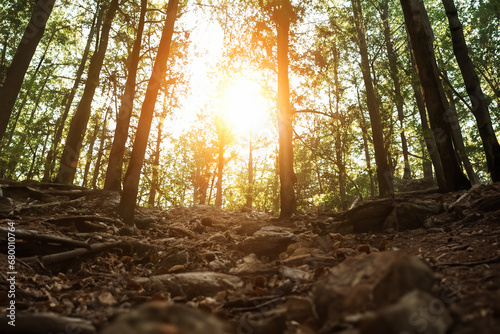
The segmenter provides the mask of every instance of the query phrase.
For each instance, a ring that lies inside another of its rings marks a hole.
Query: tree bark
[[[171,42],[174,31],[174,26],[177,16],[177,12],[179,0],[169,0],[165,22],[156,58],[146,92],[145,98],[143,103],[135,140],[133,146],[130,163],[127,170],[124,181],[123,191],[119,207],[122,216],[127,224],[134,225],[134,212],[137,198],[140,176],[145,154],[157,97],[160,88],[166,72],[167,61],[169,56]]]
[[[128,75],[121,101],[115,132],[105,179],[104,189],[118,191],[121,189],[122,169],[126,143],[128,136],[130,120],[132,113],[136,90],[136,78],[138,66],[140,60],[141,44],[145,20],[145,15],[147,8],[147,0],[141,0],[141,9],[136,37],[134,42],[132,51],[130,55],[128,67]]]
[[[459,158],[463,165],[469,179],[473,185],[480,183],[478,178],[467,155],[457,113],[456,106],[454,99],[453,90],[448,86],[445,90],[450,106],[447,112],[447,120],[449,121],[452,132],[452,137],[454,146]],[[444,79],[449,82],[447,71],[444,69],[444,65],[440,59],[439,61],[440,65],[442,68],[442,74]]]
[[[417,68],[423,90],[432,130],[443,169],[446,171],[445,175],[445,185],[439,185],[441,191],[453,191],[470,188],[471,184],[462,171],[455,155],[451,138],[451,130],[449,122],[446,119],[446,113],[450,107],[446,98],[443,86],[439,78],[439,73],[433,48],[433,32],[422,0],[401,0],[401,4],[403,9],[407,30],[409,34]]]
[[[400,133],[404,164],[404,168],[403,179],[407,179],[411,178],[411,170],[409,162],[409,158],[407,141],[404,129],[404,120],[403,99],[401,93],[401,85],[397,65],[397,58],[393,46],[389,22],[389,0],[383,0],[381,4],[381,18],[383,25],[385,42],[390,70],[390,74],[394,87],[394,95],[395,103],[398,115],[398,119],[401,127]]]
[[[108,118],[111,109],[110,105],[106,110],[105,116],[102,125],[100,140],[100,141],[97,158],[95,163],[93,175],[91,184],[92,188],[93,189],[97,189],[97,181],[100,171],[101,164],[102,162],[102,158],[104,154],[104,146],[106,139],[107,124]]]
[[[253,148],[251,134],[250,132],[249,139],[249,148],[248,169],[248,186],[246,200],[246,207],[250,209],[252,209],[253,205],[253,188],[254,178],[253,157]]]
[[[223,138],[219,138],[218,156],[217,173],[216,191],[215,206],[221,207],[222,205],[222,186],[223,168],[225,164],[224,157],[225,145],[223,141]]]
[[[109,38],[109,34],[114,16],[118,7],[118,0],[111,0],[108,10],[105,17],[101,34],[98,51],[92,57],[89,67],[89,73],[83,94],[76,111],[72,119],[64,148],[56,181],[65,184],[72,184],[75,176],[83,140],[87,127],[88,122],[91,112],[91,106],[95,91],[99,83],[99,78],[105,55]]]
[[[100,21],[104,10],[100,10],[100,1],[97,1],[96,8],[89,34],[87,38],[87,42],[80,63],[79,67],[76,72],[75,81],[71,90],[64,103],[64,110],[56,126],[56,132],[50,149],[48,153],[45,165],[44,174],[42,181],[45,182],[50,182],[55,167],[57,151],[62,137],[63,130],[65,127],[66,120],[69,114],[70,109],[83,74],[92,42],[93,37],[95,33],[96,21]]]
[[[500,146],[493,128],[487,104],[480,83],[479,77],[469,56],[468,50],[463,31],[463,28],[458,16],[457,9],[453,0],[442,0],[448,18],[452,39],[454,52],[463,77],[467,92],[470,98],[472,105],[472,112],[475,116],[479,132],[484,148],[489,173],[493,182],[500,182]]]
[[[158,176],[158,170],[160,167],[160,156],[162,137],[163,119],[161,119],[157,127],[157,134],[156,147],[153,156],[154,158],[152,166],[152,176],[149,196],[148,201],[148,205],[153,208],[155,204],[156,194],[158,186],[159,177]]]
[[[0,90],[0,117],[0,142],[4,135],[18,95],[28,68],[39,43],[44,33],[47,21],[52,11],[55,0],[38,0],[33,11],[32,15],[15,55],[9,68],[4,82]]]
[[[296,180],[296,176],[293,169],[293,163],[294,159],[293,152],[293,137],[292,114],[290,101],[289,82],[289,61],[288,57],[289,45],[289,35],[290,17],[293,11],[292,6],[289,0],[282,0],[279,7],[276,11],[277,37],[278,82],[278,102],[277,100],[278,112],[279,148],[279,165],[280,187],[280,218],[286,218],[291,216],[296,210],[296,200],[294,187]]]
[[[392,175],[388,161],[388,155],[384,143],[384,138],[382,128],[382,124],[379,107],[373,86],[370,70],[367,47],[360,0],[351,0],[352,4],[358,39],[363,77],[365,84],[367,99],[367,103],[372,131],[375,154],[375,158],[377,169],[377,179],[379,186],[379,195],[386,196],[393,193],[393,184]]]

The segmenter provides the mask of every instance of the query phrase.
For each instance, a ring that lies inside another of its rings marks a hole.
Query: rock
[[[431,200],[424,200],[414,199],[402,203],[396,204],[393,210],[384,223],[383,228],[384,230],[392,228],[398,231],[421,228],[429,217],[439,214],[443,211],[443,206],[438,202]]]
[[[318,315],[324,320],[336,321],[341,320],[344,315],[356,313],[388,305],[396,301],[405,294],[415,289],[426,291],[431,291],[435,281],[432,270],[426,264],[416,257],[407,255],[401,252],[382,252],[378,253],[364,254],[349,258],[337,266],[331,269],[328,276],[313,285],[312,293]]]
[[[378,199],[380,200],[375,200],[364,203],[354,208],[347,213],[347,220],[353,227],[353,233],[360,233],[374,231],[381,231],[384,223],[386,219],[394,208],[393,199]]]
[[[144,334],[179,334],[183,333],[196,334],[215,334],[226,333],[224,325],[214,318],[195,309],[180,305],[169,305],[165,303],[157,302],[152,302],[144,305],[134,310],[120,316],[110,325],[102,331],[102,334],[135,334],[139,333]]]
[[[294,234],[287,232],[264,229],[262,229],[254,233],[253,237],[248,237],[238,244],[237,248],[242,251],[248,254],[253,253],[259,256],[275,257],[287,249],[288,246],[296,240]]]
[[[209,217],[205,217],[201,218],[201,224],[204,226],[209,227],[213,226],[213,219]]]
[[[158,275],[147,278],[148,277],[135,278],[134,281],[142,285],[147,290],[159,285],[158,283],[163,284],[164,289],[171,293],[172,297],[179,296],[184,296],[189,300],[199,296],[206,296],[211,297],[215,296],[219,291],[232,290],[243,287],[243,281],[238,277],[221,273],[209,272],[188,272],[186,273],[170,274]]]
[[[288,279],[293,282],[299,283],[308,281],[311,275],[307,272],[299,269],[286,266],[282,266],[279,270],[281,277],[283,280]]]
[[[418,334],[422,333],[437,334],[446,334],[448,329],[452,323],[452,319],[446,310],[443,302],[439,299],[434,297],[428,293],[419,290],[415,290],[402,297],[400,301],[377,312],[370,315],[361,321],[360,328],[360,334]]]
[[[275,264],[265,264],[258,259],[255,254],[251,254],[238,261],[237,267],[230,269],[229,273],[233,275],[243,276],[250,275],[272,274],[277,273],[278,269],[277,269]]]

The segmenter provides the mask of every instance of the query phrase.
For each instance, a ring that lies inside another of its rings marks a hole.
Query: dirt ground
[[[365,201],[347,212],[315,212],[298,214],[288,220],[280,221],[264,213],[247,210],[226,211],[210,206],[179,207],[166,210],[137,208],[136,227],[129,227],[117,214],[119,194],[70,186],[36,183],[17,183],[0,179],[2,194],[0,198],[0,313],[0,332],[7,333],[343,333],[500,333],[500,184],[484,185],[456,193],[441,194],[431,189],[398,195],[394,198]],[[14,227],[16,263],[13,271],[8,262],[9,227]],[[9,305],[15,300],[15,326],[9,325]],[[15,272],[15,298],[11,297],[10,272]],[[405,298],[413,290],[425,291],[425,297]],[[423,284],[431,272],[431,285]],[[417,257],[400,257],[401,252]]]

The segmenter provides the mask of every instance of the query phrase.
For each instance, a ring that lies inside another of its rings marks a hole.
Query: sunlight
[[[222,95],[222,100],[221,113],[225,120],[232,126],[235,133],[242,136],[247,136],[250,132],[255,133],[259,132],[269,125],[268,103],[261,93],[259,84],[253,80],[245,79],[241,79],[236,81],[225,89]]]

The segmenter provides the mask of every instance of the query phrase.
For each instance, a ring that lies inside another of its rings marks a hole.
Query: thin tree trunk
[[[252,209],[253,205],[253,188],[254,178],[253,157],[253,147],[252,143],[251,132],[250,131],[249,140],[249,148],[248,169],[248,186],[246,200],[246,206],[247,208]]]
[[[339,171],[338,178],[339,186],[340,206],[342,210],[347,209],[346,192],[346,170],[343,157],[342,144],[342,136],[341,131],[342,125],[341,120],[342,118],[340,108],[340,85],[338,73],[339,63],[340,65],[339,56],[339,52],[336,44],[334,41],[333,50],[334,74],[335,100],[335,111],[337,116],[335,149],[336,153],[336,158]]]
[[[375,188],[372,170],[371,165],[371,157],[369,149],[368,141],[367,124],[364,114],[362,106],[361,99],[357,82],[355,82],[360,118],[360,125],[362,132],[363,146],[364,148],[366,164],[370,182],[370,196],[373,198],[375,195]]]
[[[479,179],[474,171],[469,159],[467,155],[461,130],[460,126],[452,89],[448,86],[445,90],[451,108],[447,110],[447,120],[450,124],[452,132],[452,137],[455,149],[461,161],[472,184],[476,184],[480,183]],[[442,74],[444,79],[449,82],[449,80],[447,72],[444,68],[444,64],[440,60],[440,64],[442,68]]]
[[[391,79],[392,79],[394,86],[394,93],[395,103],[398,115],[398,119],[401,127],[400,133],[404,163],[404,168],[403,179],[407,179],[411,178],[411,171],[409,161],[408,148],[407,141],[404,130],[404,120],[403,99],[401,93],[401,87],[397,65],[397,57],[393,47],[389,22],[389,0],[383,0],[381,4],[381,18],[383,25],[385,42],[389,63]]]
[[[82,184],[83,187],[87,187],[88,179],[88,175],[90,171],[90,167],[93,155],[94,147],[98,132],[99,128],[99,122],[96,120],[95,126],[89,141],[89,145],[87,155]]]
[[[296,176],[293,169],[293,163],[294,159],[293,152],[293,137],[292,114],[290,101],[289,80],[289,61],[288,57],[289,45],[289,33],[290,19],[293,9],[290,0],[282,0],[276,13],[277,17],[276,21],[277,25],[277,50],[278,72],[278,118],[279,140],[279,161],[280,191],[280,218],[286,218],[291,216],[296,210],[296,200],[294,186],[296,182]]]
[[[44,172],[43,181],[48,182],[51,180],[53,171],[55,170],[56,157],[58,149],[62,136],[62,135],[70,109],[83,74],[92,42],[93,37],[96,29],[96,21],[100,21],[103,14],[103,10],[100,10],[100,1],[97,1],[96,8],[89,34],[87,38],[87,41],[78,70],[77,70],[74,83],[72,88],[64,103],[64,110],[60,118],[57,123],[56,130],[52,144],[47,156]]]
[[[50,46],[55,34],[59,30],[54,30],[52,33],[40,59],[25,89],[25,93],[21,102],[14,117],[14,121],[11,126],[10,131],[6,138],[7,142],[3,147],[3,149],[7,149],[10,145],[13,139],[13,134],[14,136],[16,126],[20,116],[23,111],[28,98],[31,94],[32,88],[37,78],[42,65],[43,64]]]
[[[167,11],[167,15],[151,77],[149,81],[140,117],[129,165],[125,177],[123,191],[120,203],[120,212],[127,224],[134,225],[134,213],[137,197],[141,170],[143,163],[156,102],[158,93],[165,75],[172,37],[174,32],[174,26],[177,16],[179,0],[169,0]]]
[[[93,189],[97,189],[97,181],[100,171],[100,170],[102,159],[104,152],[104,145],[106,140],[107,122],[108,118],[111,108],[111,106],[106,109],[106,111],[105,116],[102,125],[102,127],[100,139],[100,145],[98,151],[97,159],[94,168],[93,176],[91,184]]]
[[[384,140],[381,117],[379,107],[373,86],[370,70],[367,47],[360,0],[352,0],[352,5],[357,31],[361,60],[362,71],[366,90],[368,108],[372,130],[373,141],[375,153],[375,159],[377,167],[377,179],[379,186],[379,195],[386,196],[393,193],[393,184],[392,175],[388,161],[388,157],[386,149],[384,145]]]
[[[122,169],[126,142],[128,137],[130,120],[132,113],[136,90],[136,80],[138,65],[140,60],[141,44],[144,27],[145,15],[147,8],[147,0],[141,0],[141,9],[137,31],[131,54],[130,55],[128,66],[128,75],[124,92],[121,98],[121,102],[115,132],[105,179],[104,189],[119,191],[121,189]]]
[[[0,90],[0,117],[0,142],[4,135],[18,95],[28,68],[39,43],[44,33],[47,21],[52,11],[55,0],[38,0],[35,6],[30,20],[7,73],[5,80]]]
[[[417,68],[423,90],[433,134],[439,154],[442,166],[445,171],[445,184],[440,186],[440,191],[453,191],[470,188],[470,182],[463,173],[455,156],[451,136],[451,130],[449,122],[446,121],[446,111],[450,108],[445,95],[444,89],[440,80],[433,47],[433,32],[422,0],[401,0],[401,3],[405,18],[405,23],[409,34]]]
[[[157,135],[156,146],[154,154],[154,159],[152,167],[152,177],[149,196],[148,203],[150,207],[154,207],[155,203],[155,199],[159,181],[158,174],[158,170],[160,167],[160,154],[162,138],[162,133],[163,123],[162,118],[157,127]]]
[[[500,182],[500,146],[493,128],[487,104],[480,84],[480,80],[477,74],[473,63],[469,56],[468,50],[463,31],[463,28],[458,16],[457,10],[453,0],[442,0],[448,18],[452,39],[454,52],[463,77],[467,92],[470,98],[472,105],[472,112],[475,116],[479,132],[484,148],[489,173],[493,182]]]
[[[28,137],[30,128],[33,124],[34,119],[43,94],[44,94],[44,90],[50,76],[49,73],[45,78],[40,89],[33,108],[31,112],[30,116],[26,123],[28,131],[24,130],[22,134],[16,149],[14,150],[16,153],[10,157],[10,160],[8,164],[8,169],[13,176],[20,158],[24,150],[25,144]]]
[[[56,180],[57,182],[67,184],[72,184],[75,176],[83,140],[87,127],[88,122],[91,112],[91,106],[95,91],[99,83],[99,78],[105,55],[109,38],[109,34],[114,16],[118,7],[118,0],[111,0],[104,21],[98,50],[92,57],[89,67],[89,72],[83,95],[72,119],[61,159],[59,170]]]
[[[215,206],[221,207],[222,205],[222,188],[223,168],[225,164],[224,157],[225,146],[224,139],[224,138],[220,137],[219,139],[218,154],[217,174],[216,191]]]
[[[440,188],[445,187],[446,183],[443,169],[435,141],[429,126],[425,104],[420,81],[416,72],[417,70],[412,50],[411,49],[411,44],[409,44],[410,60],[412,68],[416,70],[414,73],[412,70],[411,83],[420,117],[423,137],[430,158],[435,171],[437,183]],[[431,172],[430,177],[432,177],[432,167],[429,168],[426,164],[426,160],[424,160],[423,165],[424,177],[426,177],[426,173]]]

